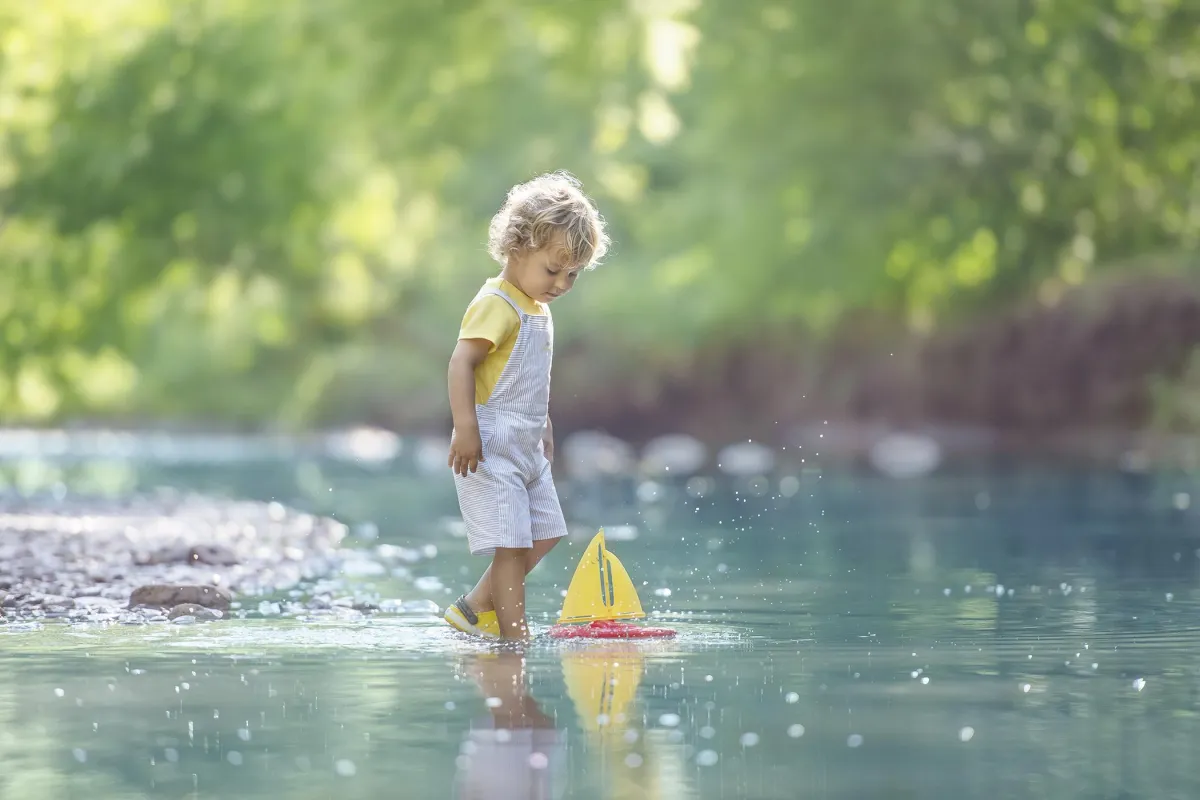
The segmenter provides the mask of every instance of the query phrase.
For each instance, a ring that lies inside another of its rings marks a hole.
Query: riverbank
[[[137,623],[172,620],[183,621],[222,619],[243,596],[279,592],[332,573],[340,563],[339,546],[347,532],[345,526],[331,519],[314,516],[274,503],[223,500],[167,491],[118,501],[95,498],[23,498],[14,494],[0,495],[0,621],[25,624],[49,620]]]
[[[1150,464],[1190,467],[1200,461],[1200,281],[1182,272],[1142,271],[1097,278],[1081,286],[918,333],[886,315],[866,312],[845,317],[836,329],[821,337],[799,328],[743,331],[737,339],[714,337],[675,351],[665,343],[621,343],[595,338],[565,342],[556,364],[552,404],[557,442],[606,440],[607,454],[628,467],[667,438],[689,453],[704,448],[703,468],[714,468],[727,448],[750,440],[797,464],[867,462],[902,438],[936,450],[940,462],[997,456],[1115,466]],[[239,428],[221,420],[157,419],[149,412],[116,425],[102,418],[74,419],[67,428],[0,430],[0,459],[22,459],[68,453],[83,458],[131,457],[174,463],[330,457],[358,465],[385,464],[419,451],[417,460],[444,469],[444,446],[451,425],[445,400],[443,355],[422,351],[419,368],[400,387],[381,379],[389,370],[375,369],[369,382],[352,384],[356,402],[333,402],[303,429],[269,422]]]

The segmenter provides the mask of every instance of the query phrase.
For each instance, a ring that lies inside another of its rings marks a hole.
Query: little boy
[[[487,280],[466,310],[447,374],[453,427],[448,463],[452,469],[471,554],[492,556],[492,561],[472,591],[458,599],[445,613],[445,620],[456,629],[489,638],[528,639],[525,612],[525,576],[568,531],[549,469],[554,449],[548,406],[553,345],[553,321],[547,304],[571,290],[581,271],[593,268],[605,254],[609,242],[603,219],[571,174],[555,172],[513,187],[490,225],[488,252],[503,268],[498,276]]]

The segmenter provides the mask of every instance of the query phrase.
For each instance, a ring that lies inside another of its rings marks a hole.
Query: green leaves
[[[375,415],[407,393],[427,413],[437,413],[424,383],[437,382],[464,304],[495,267],[485,256],[486,224],[510,185],[540,171],[566,167],[582,178],[610,223],[616,247],[565,303],[564,353],[576,345],[684,358],[705,342],[785,324],[829,331],[848,310],[872,306],[924,329],[1017,296],[1054,294],[1138,253],[1191,249],[1200,241],[1196,191],[1200,13],[1183,3],[1141,0],[849,3],[663,3],[311,0],[288,3],[134,0],[100,6],[74,1],[7,5],[0,13],[0,196],[6,200],[0,259],[0,409],[10,416],[62,416],[111,410],[304,423]],[[392,375],[371,388],[373,366],[391,355]]]

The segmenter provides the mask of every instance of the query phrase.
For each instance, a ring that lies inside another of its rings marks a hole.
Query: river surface
[[[287,596],[244,602],[245,618],[208,624],[131,626],[47,625],[40,630],[0,629],[0,798],[823,798],[1079,799],[1200,797],[1194,753],[1200,730],[1200,539],[1190,477],[1007,466],[895,481],[865,472],[816,472],[742,483],[563,485],[564,505],[578,533],[558,547],[529,579],[529,605],[536,634],[550,626],[584,544],[600,524],[634,580],[652,623],[679,631],[670,641],[561,643],[540,637],[522,653],[504,652],[451,632],[430,611],[317,619],[287,612]],[[466,555],[448,475],[266,461],[257,463],[61,470],[55,480],[124,491],[161,484],[294,504],[337,516],[351,527],[350,544],[368,555],[338,579],[347,591],[382,600],[429,601],[443,607],[472,583],[485,562]],[[422,551],[423,560],[398,571],[374,556],[384,544]]]

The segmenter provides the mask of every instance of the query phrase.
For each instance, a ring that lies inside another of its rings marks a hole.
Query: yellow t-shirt
[[[512,306],[502,298],[490,293],[485,293],[483,289],[494,288],[503,292],[529,315],[546,315],[546,307],[525,294],[513,284],[497,276],[486,281],[465,312],[460,328],[458,339],[483,339],[490,342],[488,354],[475,370],[475,402],[480,405],[486,404],[508,361],[520,329],[520,317]]]

